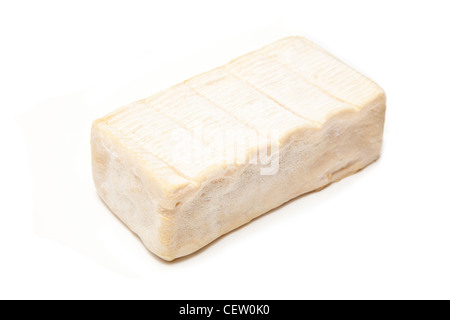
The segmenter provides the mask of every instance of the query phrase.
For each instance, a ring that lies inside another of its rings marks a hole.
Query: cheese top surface
[[[219,169],[226,170],[227,166],[244,164],[248,155],[265,141],[276,138],[279,144],[294,130],[321,128],[329,118],[341,112],[358,111],[384,92],[378,85],[304,38],[300,37],[290,37],[275,42],[258,50],[238,58],[225,65],[194,77],[148,98],[126,106],[96,121],[96,125],[103,128],[145,168],[154,181],[158,182],[163,189],[175,190],[186,185],[198,185]],[[237,150],[245,150],[246,156],[239,156]]]

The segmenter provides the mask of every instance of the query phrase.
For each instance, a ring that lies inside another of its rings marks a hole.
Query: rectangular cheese
[[[236,59],[221,67],[199,75],[147,98],[123,107],[93,123],[91,138],[93,175],[98,194],[115,214],[134,232],[138,235],[149,250],[166,261],[193,253],[220,236],[299,195],[322,188],[367,166],[379,157],[382,140],[386,100],[383,90],[373,82],[306,39],[299,37],[288,37]]]

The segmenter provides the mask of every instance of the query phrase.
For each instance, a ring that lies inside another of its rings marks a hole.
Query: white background
[[[446,1],[178,1],[4,1],[0,2],[0,105],[1,111],[0,298],[212,298],[255,299],[266,298],[450,298],[449,112],[450,70],[450,9]],[[151,94],[279,38],[293,34],[307,36],[377,82],[385,89],[388,99],[384,149],[381,159],[363,171],[323,190],[300,198],[222,238],[193,256],[171,263],[164,262],[149,253],[135,236],[114,217],[96,196],[90,173],[89,132],[91,121],[118,107]]]

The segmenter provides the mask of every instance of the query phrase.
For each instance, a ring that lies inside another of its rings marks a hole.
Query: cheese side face
[[[149,250],[165,260],[172,260],[192,253],[219,237],[299,195],[316,190],[360,170],[379,158],[382,141],[386,100],[384,91],[373,82],[306,39],[299,37],[288,37],[236,59],[221,67],[199,75],[147,98],[119,109],[93,123],[91,137],[93,177],[99,195],[113,212],[134,232],[138,235]]]

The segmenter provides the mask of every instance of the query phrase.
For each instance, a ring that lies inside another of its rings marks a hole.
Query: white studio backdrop
[[[0,298],[264,299],[345,298],[450,298],[450,271],[449,139],[450,34],[449,5],[444,1],[78,1],[2,1],[0,5],[0,33],[1,135],[3,152],[1,157]],[[89,133],[92,120],[121,106],[220,65],[235,57],[282,37],[296,34],[306,36],[375,81],[385,89],[388,98],[383,156],[370,167],[323,190],[295,200],[220,239],[193,256],[170,263],[163,262],[147,251],[137,238],[111,214],[97,196],[91,179]]]

